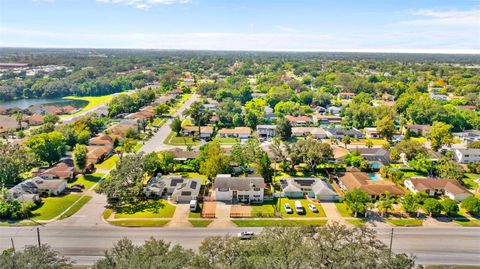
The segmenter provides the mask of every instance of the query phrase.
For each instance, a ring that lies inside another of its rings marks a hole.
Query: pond
[[[87,105],[89,101],[79,100],[71,100],[59,98],[48,99],[44,98],[37,99],[21,99],[9,101],[0,101],[0,107],[7,109],[16,107],[21,109],[25,109],[31,106],[36,105],[53,105],[61,107],[68,105],[73,106],[77,108],[81,108]]]

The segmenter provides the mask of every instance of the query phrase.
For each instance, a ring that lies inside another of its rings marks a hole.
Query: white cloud
[[[181,4],[185,4],[191,1],[192,0],[96,0],[99,2],[103,3],[120,4],[132,6],[139,9],[148,9],[156,5],[162,5]]]
[[[480,8],[474,8],[469,10],[445,10],[441,11],[439,10],[429,9],[413,10],[409,12],[410,15],[417,16],[422,18],[404,21],[400,22],[401,24],[418,25],[441,25],[448,26],[446,25],[461,26],[480,26]]]
[[[297,32],[297,28],[296,30],[295,28],[281,25],[277,25],[274,27],[284,32]]]

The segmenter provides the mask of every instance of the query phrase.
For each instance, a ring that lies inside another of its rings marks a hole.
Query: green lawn
[[[59,215],[69,207],[77,200],[80,198],[80,195],[74,194],[69,194],[64,196],[54,197],[50,197],[42,199],[43,203],[37,208],[32,212],[34,220],[49,220]]]
[[[118,155],[113,155],[101,163],[94,166],[98,169],[106,170],[110,170],[114,168],[116,163],[120,158]]]
[[[74,184],[82,184],[84,185],[86,190],[87,190],[100,180],[103,176],[103,174],[99,173],[93,173],[95,174],[80,175],[72,182],[68,184],[69,187],[73,185]]]
[[[465,173],[464,176],[463,181],[467,188],[471,189],[475,189],[478,187],[478,183],[474,181],[480,178],[480,174],[469,173]]]
[[[73,215],[84,206],[87,202],[91,200],[92,197],[90,196],[84,196],[80,198],[76,204],[71,207],[68,211],[61,215],[59,219],[62,219],[67,218]]]
[[[178,145],[182,146],[193,145],[191,146],[198,145],[199,143],[199,141],[195,141],[194,142],[193,137],[186,136],[184,137],[179,137],[173,132],[171,132],[167,138],[166,138],[164,143],[170,145]]]
[[[281,226],[289,227],[304,226],[322,226],[326,224],[327,220],[247,220],[241,219],[243,220],[232,220],[232,222],[236,224],[239,227],[260,227]]]
[[[189,220],[190,223],[195,227],[205,227],[209,225],[213,220]]]
[[[134,148],[133,151],[135,153],[139,151],[143,146],[144,145],[140,142],[138,142]]]
[[[241,139],[228,137],[224,138],[217,137],[212,140],[218,142],[221,144],[228,145],[232,145],[238,143],[236,142],[240,142],[240,140]]]
[[[424,144],[427,140],[426,138],[422,137],[412,137],[410,138],[412,141],[416,141],[420,143],[420,144]]]
[[[317,208],[319,212],[317,213],[312,212],[308,207],[308,206],[311,202],[306,199],[299,199],[281,198],[281,206],[280,203],[280,199],[278,199],[277,203],[279,204],[283,217],[287,218],[292,217],[326,217],[326,216],[320,204],[314,204]],[[295,201],[299,200],[304,208],[305,213],[300,215],[295,211]],[[287,202],[289,203],[293,211],[293,213],[291,214],[287,214],[284,206]]]
[[[153,122],[152,121],[151,126],[155,127],[159,127],[163,126],[163,125],[166,121],[166,119],[164,118],[155,118]]]
[[[352,217],[352,216],[349,211],[347,205],[344,203],[336,202],[335,205],[337,209],[342,217]]]
[[[171,218],[175,211],[176,207],[170,204],[165,200],[148,200],[132,208],[125,208],[120,211],[115,213],[115,218]]]
[[[465,219],[467,218],[459,220],[461,219],[454,220],[454,222],[462,226],[471,227],[476,227],[480,226],[480,220],[475,220]]]
[[[112,214],[113,212],[113,209],[107,208],[103,213],[103,217],[106,221]]]
[[[103,104],[110,102],[114,95],[115,94],[109,94],[111,95],[97,96],[83,96],[85,97],[71,96],[63,97],[63,99],[74,100],[81,100],[86,101],[89,103],[87,105],[80,110],[72,114],[62,116],[62,118],[68,118],[69,116],[78,114],[86,111],[96,107]]]
[[[108,222],[113,225],[127,227],[161,227],[165,225],[170,221],[168,220],[116,220]]]
[[[266,217],[268,218],[275,217],[275,204],[273,203],[264,202],[263,204],[254,204],[250,205],[252,209],[251,213],[252,217]]]
[[[351,224],[358,227],[364,226],[367,222],[367,220],[363,219],[347,219],[346,221]]]
[[[387,223],[388,222],[396,226],[404,226],[409,227],[422,226],[423,224],[423,220],[419,219],[387,219]]]
[[[21,220],[17,221],[0,221],[0,226],[34,226],[38,224],[34,222],[29,220]]]

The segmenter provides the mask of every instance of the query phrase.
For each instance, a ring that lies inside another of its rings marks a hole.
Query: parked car
[[[295,201],[295,210],[297,213],[298,214],[302,214],[304,213],[304,209],[303,206],[300,201]]]
[[[74,184],[70,187],[75,187],[83,189],[86,187],[82,184]]]
[[[83,190],[83,189],[77,186],[73,186],[68,189],[72,192],[82,192]]]
[[[243,240],[243,239],[248,240],[252,239],[254,236],[254,232],[240,232],[239,234],[238,232],[238,237]]]
[[[316,206],[312,204],[309,204],[308,207],[312,212],[317,213],[319,212]]]
[[[285,205],[284,203],[284,207],[287,214],[292,214],[293,212],[292,208],[291,207],[287,202]]]

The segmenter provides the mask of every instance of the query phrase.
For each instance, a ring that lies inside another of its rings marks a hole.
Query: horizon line
[[[124,47],[66,47],[44,46],[0,46],[0,49],[82,49],[89,50],[87,49],[112,50],[135,50],[180,51],[207,51],[214,52],[212,51],[225,52],[282,52],[291,53],[302,52],[300,53],[329,52],[354,53],[388,53],[395,54],[393,53],[406,54],[454,54],[461,55],[459,54],[472,55],[480,55],[480,49],[179,49],[157,48],[146,48]]]

